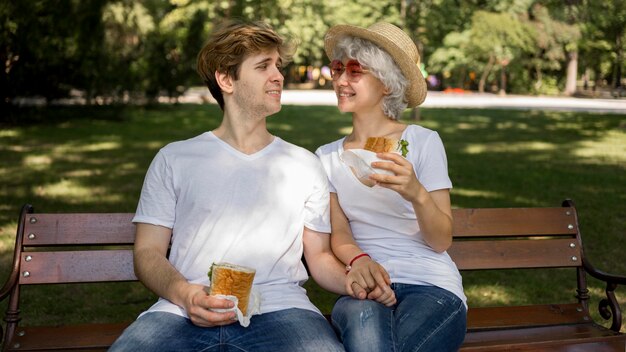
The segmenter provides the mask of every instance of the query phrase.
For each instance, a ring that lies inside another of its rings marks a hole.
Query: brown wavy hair
[[[226,73],[235,80],[239,80],[239,69],[242,63],[248,56],[271,49],[277,49],[284,66],[290,61],[296,49],[296,44],[290,39],[281,37],[267,24],[263,22],[247,22],[239,20],[228,20],[217,26],[210,36],[207,42],[198,54],[197,65],[197,71],[207,86],[212,95],[217,101],[221,109],[224,110],[224,99],[220,88],[215,78],[215,72]]]

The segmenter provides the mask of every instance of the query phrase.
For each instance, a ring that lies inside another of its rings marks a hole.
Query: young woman
[[[333,86],[337,96],[339,111],[352,114],[353,130],[348,136],[319,148],[316,153],[320,158],[331,183],[331,243],[334,254],[347,265],[346,287],[351,296],[341,296],[332,311],[332,321],[348,351],[456,351],[464,339],[466,327],[466,306],[461,277],[454,263],[446,252],[452,241],[452,222],[449,190],[452,186],[447,170],[447,161],[443,144],[437,132],[415,125],[407,125],[397,121],[405,108],[420,105],[426,97],[426,83],[419,69],[419,54],[412,40],[399,27],[386,23],[377,23],[368,28],[340,25],[331,28],[325,36],[325,48],[331,63]],[[376,154],[377,161],[363,160],[364,165],[370,165],[375,172],[363,178],[352,161],[355,156],[363,156],[362,150],[369,136],[397,140],[404,153],[390,152]]]

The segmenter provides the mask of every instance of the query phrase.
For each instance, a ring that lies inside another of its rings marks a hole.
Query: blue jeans
[[[339,298],[332,311],[332,323],[338,331],[347,352],[382,351],[457,351],[464,340],[466,329],[466,308],[462,301],[453,293],[438,287],[395,283],[391,286],[397,298],[397,304],[391,308],[371,300],[360,300],[347,296]]]
[[[223,327],[205,328],[196,326],[188,319],[171,313],[161,312],[153,312],[143,315],[127,328],[117,341],[112,346],[109,351],[202,351],[206,352],[259,351],[345,351],[330,325],[324,317],[314,312],[301,309],[288,309],[279,311],[253,316],[250,325],[245,328],[241,326],[237,322]]]

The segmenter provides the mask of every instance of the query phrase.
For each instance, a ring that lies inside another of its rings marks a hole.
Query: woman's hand
[[[349,295],[358,299],[371,299],[388,306],[390,306],[396,303],[395,294],[390,286],[391,282],[389,275],[382,266],[368,257],[363,257],[354,262],[351,269],[346,276],[346,289]]]
[[[412,203],[417,201],[421,193],[428,193],[423,186],[418,180],[416,176],[412,165],[407,159],[396,153],[378,153],[377,157],[386,161],[371,162],[371,167],[392,172],[394,175],[381,174],[375,173],[370,175],[369,178],[377,183],[379,186],[393,190],[400,194],[406,200]]]

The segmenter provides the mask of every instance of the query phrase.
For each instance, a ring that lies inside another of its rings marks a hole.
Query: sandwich
[[[398,140],[396,139],[391,139],[383,137],[368,137],[365,145],[363,149],[376,153],[391,152],[396,152],[402,154],[403,157],[406,157],[408,153],[408,148],[409,142],[403,139]]]
[[[395,139],[391,139],[383,137],[368,137],[365,145],[364,149],[376,153],[393,152],[398,150],[399,141]]]
[[[238,301],[238,307],[244,316],[246,316],[255,273],[254,269],[242,266],[225,263],[213,263],[208,274],[211,283],[209,295],[228,295],[237,297]]]

